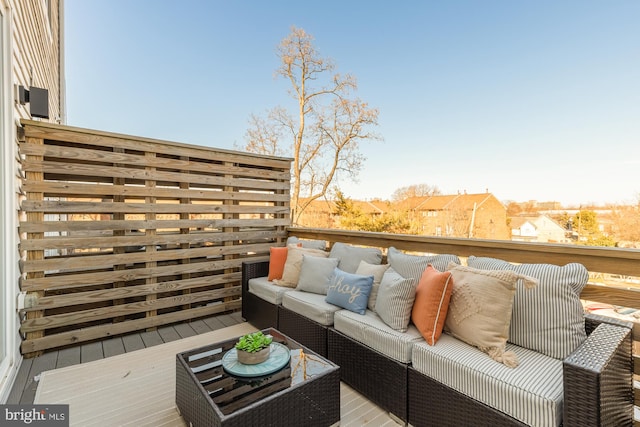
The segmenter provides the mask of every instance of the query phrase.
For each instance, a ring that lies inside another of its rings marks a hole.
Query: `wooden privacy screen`
[[[24,176],[22,190],[26,196],[21,205],[22,212],[20,226],[22,259],[20,288],[27,293],[24,318],[21,324],[23,354],[32,355],[39,351],[238,309],[240,305],[240,264],[246,260],[268,257],[270,246],[283,244],[290,218],[290,159],[233,152],[28,121],[23,121],[20,151]]]

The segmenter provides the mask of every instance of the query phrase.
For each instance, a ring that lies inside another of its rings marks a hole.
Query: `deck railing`
[[[290,224],[290,159],[254,155],[30,121],[23,121],[21,130],[20,154],[23,176],[20,230],[22,255],[20,288],[26,295],[20,330],[24,337],[21,348],[23,354],[34,355],[39,351],[234,310],[240,307],[240,267],[243,260],[268,256],[270,247],[286,238],[286,226]]]

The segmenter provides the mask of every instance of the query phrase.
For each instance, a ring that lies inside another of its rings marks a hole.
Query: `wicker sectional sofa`
[[[630,426],[633,422],[631,323],[588,314],[581,325],[585,337],[576,348],[570,347],[570,355],[563,346],[553,358],[543,354],[547,349],[539,351],[508,342],[507,349],[517,355],[520,365],[516,368],[509,368],[491,359],[487,354],[447,333],[443,334],[434,346],[429,345],[413,323],[401,332],[390,327],[371,309],[362,314],[328,304],[320,295],[306,295],[303,291],[278,286],[267,280],[269,261],[242,264],[242,316],[258,328],[274,327],[341,366],[341,379],[401,421],[415,426],[432,425],[550,425],[578,426],[601,425]],[[469,259],[482,267],[503,268],[491,259]],[[452,260],[450,255],[435,260],[438,269],[444,270],[444,262]],[[554,319],[541,319],[553,326]]]

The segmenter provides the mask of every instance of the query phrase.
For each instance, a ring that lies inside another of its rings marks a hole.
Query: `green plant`
[[[238,350],[245,351],[251,353],[257,352],[265,348],[269,347],[272,341],[272,337],[268,335],[264,335],[261,331],[260,331],[242,336],[236,344],[235,347]]]

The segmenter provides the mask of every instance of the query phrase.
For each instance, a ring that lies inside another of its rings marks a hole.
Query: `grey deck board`
[[[161,336],[157,330],[153,330],[155,331],[150,331],[142,332],[140,335],[146,348],[161,344],[165,343],[164,342]]]
[[[190,325],[197,334],[208,333],[206,332],[210,332],[213,330],[203,321],[201,320],[198,320],[190,322]]]
[[[106,340],[102,342],[103,346],[103,353],[105,358],[125,353],[125,349],[123,341],[121,337],[115,337]]]
[[[169,326],[161,327],[156,330],[130,334],[119,337],[110,338],[102,341],[70,347],[57,351],[46,352],[41,356],[23,360],[6,403],[11,404],[32,404],[37,387],[35,378],[45,371],[74,365],[113,356],[204,333],[242,322],[240,315],[235,312],[233,316],[225,315],[225,322],[215,320],[217,316],[194,321],[190,324],[186,323]]]
[[[60,368],[75,365],[81,363],[81,349],[78,345],[73,347],[68,347],[58,351],[57,361],[56,368]]]
[[[14,384],[11,390],[7,399],[7,404],[19,404],[23,392],[26,387],[31,369],[32,364],[34,359],[24,359],[19,369],[15,379]]]
[[[237,323],[239,323],[231,315],[227,314],[225,314],[218,316],[218,318],[225,326],[231,326]]]
[[[202,320],[212,329],[210,330],[216,330],[225,327],[225,325],[216,317],[209,317]]]
[[[125,352],[129,352],[145,348],[145,346],[140,334],[133,334],[129,335],[122,336],[123,343],[125,348]]]
[[[158,328],[158,332],[162,338],[165,343],[177,340],[181,338],[177,331],[171,326],[168,326],[164,327]]]
[[[58,352],[53,352],[45,353],[41,356],[35,358],[31,366],[25,386],[20,399],[20,404],[31,404],[33,402],[37,388],[37,379],[41,372],[49,370],[55,369],[57,361]]]
[[[187,338],[198,334],[196,332],[188,323],[181,323],[183,324],[178,324],[174,325],[174,327],[177,332],[180,336],[182,338]]]
[[[94,342],[82,345],[81,348],[81,363],[85,363],[97,360],[103,359],[104,357],[102,342]]]

